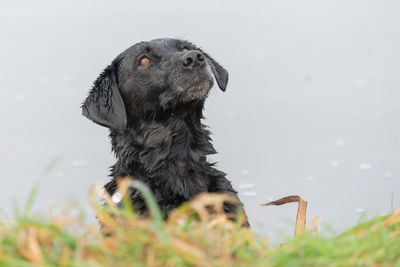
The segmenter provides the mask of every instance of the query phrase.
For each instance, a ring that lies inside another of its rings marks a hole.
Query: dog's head
[[[149,117],[159,115],[168,111],[173,111],[181,106],[194,105],[202,105],[215,79],[220,89],[225,91],[228,80],[228,74],[226,70],[207,54],[190,42],[174,39],[157,39],[149,42],[142,42],[134,45],[123,52],[105,69],[97,79],[82,106],[83,115],[96,123],[118,131],[123,131],[129,123],[137,118]]]

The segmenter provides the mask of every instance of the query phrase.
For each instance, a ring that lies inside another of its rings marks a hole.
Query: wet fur
[[[149,42],[142,42],[129,48],[118,56],[104,71],[96,81],[82,107],[84,115],[95,122],[109,128],[112,148],[118,160],[111,170],[112,180],[104,186],[110,195],[116,191],[116,182],[119,177],[132,176],[148,185],[153,192],[166,218],[170,211],[186,201],[203,192],[229,193],[238,196],[224,173],[216,169],[214,164],[207,162],[207,155],[216,153],[210,138],[210,133],[202,123],[204,102],[215,79],[222,90],[226,88],[228,77],[226,70],[199,48],[186,41],[170,39],[159,39]],[[205,56],[206,62],[203,66],[190,69],[182,67],[182,58],[188,55],[182,51],[182,46]],[[144,215],[148,214],[145,204],[139,193],[134,190],[130,196],[135,210]],[[153,65],[147,68],[137,67],[137,60],[144,54],[150,57]],[[236,213],[236,206],[225,204],[224,208],[227,213]]]

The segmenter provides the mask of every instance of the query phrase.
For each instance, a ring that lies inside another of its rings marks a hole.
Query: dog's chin
[[[213,85],[213,80],[209,79],[211,80],[206,80],[193,84],[182,90],[181,91],[180,97],[179,97],[181,102],[185,103],[197,100],[205,100],[207,97],[210,90]]]

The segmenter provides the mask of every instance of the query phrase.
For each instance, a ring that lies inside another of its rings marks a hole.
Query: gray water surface
[[[76,199],[87,205],[89,185],[108,182],[108,169],[115,161],[110,150],[108,131],[81,116],[80,105],[98,74],[120,52],[138,41],[167,37],[189,39],[200,46],[220,62],[230,72],[230,80],[225,94],[214,88],[205,107],[206,124],[210,126],[218,155],[211,157],[228,176],[238,191],[255,229],[260,222],[267,236],[276,237],[277,229],[291,235],[294,228],[285,222],[295,220],[296,205],[262,208],[260,204],[295,193],[308,201],[308,220],[319,215],[325,224],[339,231],[356,224],[362,213],[372,216],[385,214],[400,205],[400,78],[400,30],[399,1],[295,1],[172,1],[71,1],[1,1],[0,6],[0,131],[0,156],[12,149],[0,162],[0,208],[10,215],[13,198],[21,204],[47,164],[61,154],[61,161],[42,182],[35,207],[45,209],[50,201],[60,204],[69,199]],[[88,212],[88,219],[94,221],[94,213]]]

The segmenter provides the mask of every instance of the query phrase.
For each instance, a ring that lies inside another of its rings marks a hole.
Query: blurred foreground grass
[[[400,266],[400,210],[388,216],[380,217],[349,230],[341,235],[331,238],[320,237],[310,231],[278,247],[270,246],[267,241],[252,234],[250,230],[241,227],[242,216],[235,222],[229,221],[221,211],[223,201],[235,201],[228,196],[204,194],[174,211],[165,223],[150,192],[144,185],[137,182],[124,183],[121,188],[125,189],[132,186],[141,191],[151,212],[151,218],[145,219],[138,218],[132,210],[128,200],[122,195],[123,208],[117,208],[112,200],[106,196],[107,208],[98,201],[99,188],[93,188],[90,192],[90,200],[102,225],[102,235],[97,225],[86,225],[77,209],[64,210],[60,215],[33,216],[29,214],[34,196],[30,196],[26,209],[21,213],[16,209],[15,219],[11,221],[0,221],[0,266],[329,266]],[[214,213],[209,215],[210,206],[213,206]]]

